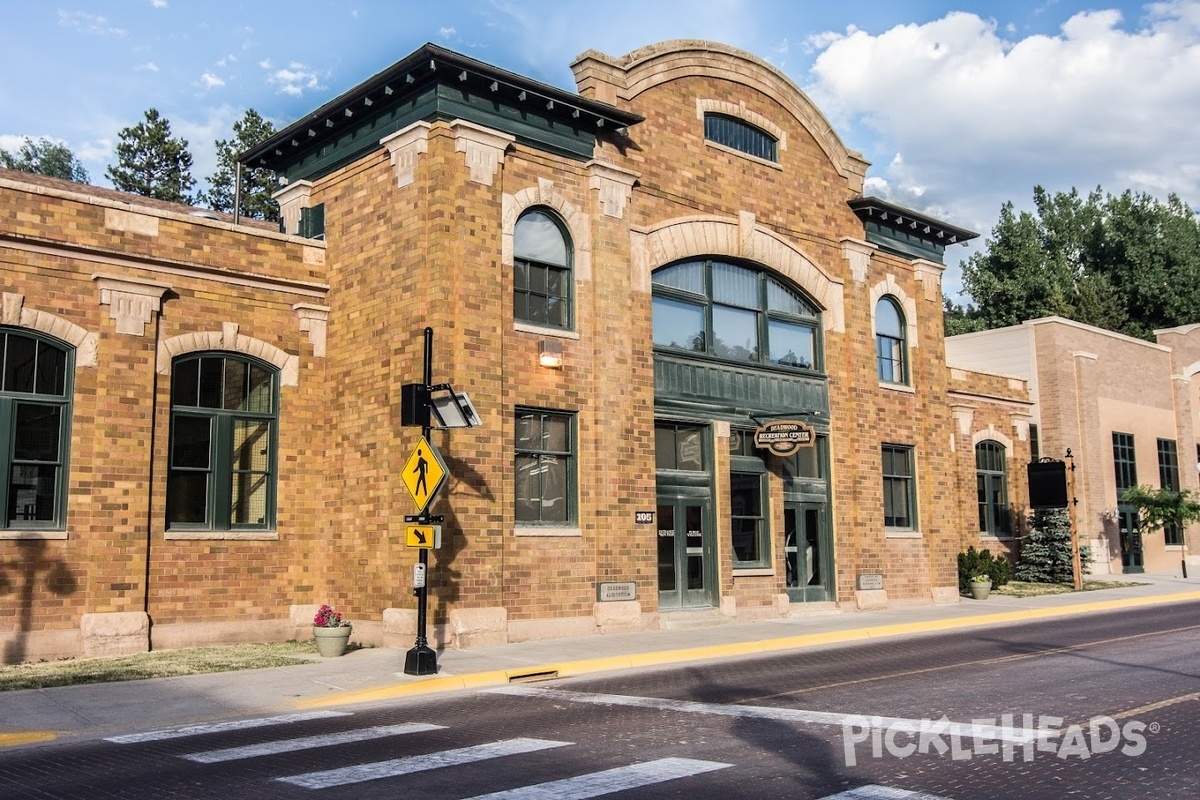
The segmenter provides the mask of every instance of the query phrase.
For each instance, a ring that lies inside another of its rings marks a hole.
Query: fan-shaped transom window
[[[653,337],[656,348],[703,354],[719,359],[812,370],[822,370],[818,338],[819,312],[800,292],[764,271],[716,260],[694,260],[666,266],[653,274]]]
[[[730,148],[754,157],[774,162],[778,160],[778,144],[776,139],[765,131],[739,118],[717,113],[706,113],[704,117],[705,139]]]
[[[516,321],[550,327],[570,329],[572,325],[572,305],[571,244],[564,227],[556,217],[545,209],[533,209],[523,213],[515,225],[513,246],[514,258],[514,317]]]

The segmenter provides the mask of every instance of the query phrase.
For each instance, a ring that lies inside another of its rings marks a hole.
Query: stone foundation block
[[[874,590],[855,590],[855,597],[856,605],[859,610],[876,610],[883,609],[888,607],[888,598],[886,590],[880,589]]]
[[[492,608],[452,609],[449,614],[448,625],[449,645],[453,650],[508,643],[508,627],[507,610],[501,606]]]
[[[596,602],[593,607],[593,616],[596,627],[601,634],[630,632],[642,630],[642,617],[641,602],[634,600],[629,601]]]
[[[86,613],[81,616],[80,624],[82,651],[83,657],[91,657],[117,655],[125,655],[149,651],[150,637],[150,618],[145,612],[111,612],[109,613]]]
[[[960,602],[960,598],[958,586],[936,586],[932,588],[932,599],[935,604],[951,604]]]

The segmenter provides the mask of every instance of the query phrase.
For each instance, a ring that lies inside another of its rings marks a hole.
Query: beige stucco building
[[[1141,340],[1056,317],[1031,320],[1020,325],[947,338],[947,359],[951,367],[982,369],[1029,382],[1036,456],[1064,460],[1069,449],[1074,464],[1076,515],[1083,539],[1093,548],[1093,573],[1179,570],[1184,559],[1197,569],[1197,527],[1148,533],[1138,532],[1133,508],[1119,500],[1120,491],[1132,485],[1197,490],[1200,441],[1197,437],[1200,408],[1200,325],[1156,331],[1157,342]]]

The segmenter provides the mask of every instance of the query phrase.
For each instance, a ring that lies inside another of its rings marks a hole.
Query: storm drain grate
[[[509,683],[526,683],[556,679],[558,675],[557,670],[543,671],[509,675]]]

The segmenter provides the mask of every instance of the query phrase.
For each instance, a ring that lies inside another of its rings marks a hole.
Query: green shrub
[[[977,575],[985,575],[989,576],[994,587],[998,587],[1008,583],[1011,577],[1011,570],[1008,560],[1003,556],[993,556],[987,548],[979,552],[971,545],[966,552],[958,553],[958,573],[960,594],[970,594],[970,580]]]

